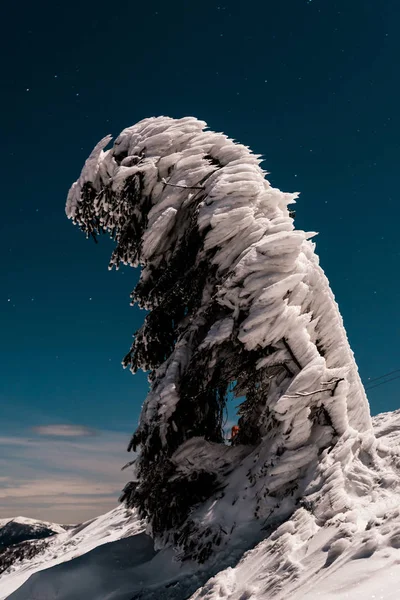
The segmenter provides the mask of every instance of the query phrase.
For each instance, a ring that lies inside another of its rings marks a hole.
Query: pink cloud
[[[92,429],[85,426],[80,425],[58,424],[52,425],[45,425],[39,426],[32,428],[34,432],[40,435],[46,436],[59,437],[84,437],[96,435],[96,431]]]

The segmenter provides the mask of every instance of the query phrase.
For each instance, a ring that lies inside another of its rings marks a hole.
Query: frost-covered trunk
[[[309,240],[314,234],[295,230],[288,206],[298,197],[271,187],[259,165],[259,157],[221,134],[205,131],[205,123],[192,118],[174,119],[164,117],[147,119],[123,131],[109,151],[103,150],[112,138],[106,137],[96,146],[68,197],[66,214],[91,237],[107,231],[117,243],[109,267],[125,264],[141,267],[141,277],[131,299],[149,312],[123,362],[134,372],[140,368],[150,373],[150,390],[129,449],[138,450],[135,481],[127,485],[122,496],[129,506],[137,506],[150,523],[155,536],[180,546],[185,556],[205,560],[214,546],[245,523],[270,522],[279,515],[289,514],[303,493],[307,472],[318,464],[319,456],[349,430],[366,431],[371,427],[368,405],[335,300]],[[228,394],[233,386],[236,397],[245,397],[240,408],[239,431],[232,446],[224,444],[223,416]]]

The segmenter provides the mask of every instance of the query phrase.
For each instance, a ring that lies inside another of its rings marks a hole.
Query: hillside
[[[223,551],[203,567],[189,562],[178,563],[169,549],[155,551],[151,540],[144,532],[144,525],[136,516],[120,507],[72,531],[55,535],[47,549],[33,560],[14,566],[14,570],[0,576],[0,598],[14,600],[187,600],[270,600],[363,600],[370,598],[397,600],[400,581],[400,482],[399,474],[400,411],[379,415],[373,419],[376,442],[371,439],[347,439],[326,457],[322,467],[330,471],[331,485],[338,486],[337,462],[343,452],[348,455],[347,490],[348,506],[339,512],[335,512],[322,524],[306,505],[298,508],[291,517],[270,534],[264,531],[264,538],[242,556],[244,547],[234,546],[230,558]],[[311,489],[316,481],[310,481]]]

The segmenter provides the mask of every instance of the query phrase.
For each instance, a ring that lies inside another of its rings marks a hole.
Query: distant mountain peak
[[[59,533],[63,533],[67,530],[62,526],[58,524],[48,522],[20,516],[12,518],[0,520],[0,549],[4,549],[30,540],[44,539]]]

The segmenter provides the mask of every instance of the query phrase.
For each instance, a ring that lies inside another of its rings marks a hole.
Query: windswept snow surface
[[[324,487],[313,493],[313,487],[318,488],[317,477],[309,483],[310,494],[303,506],[269,536],[244,555],[236,566],[222,571],[194,594],[190,600],[270,600],[399,600],[400,591],[400,411],[378,415],[374,420],[374,430],[376,437],[366,434],[344,436],[333,450],[322,458],[319,469],[329,476]]]
[[[1,599],[6,598],[31,574],[41,570],[10,596],[8,600],[172,600],[242,600],[399,600],[400,583],[400,411],[376,416],[373,421],[375,437],[369,433],[345,435],[332,450],[322,457],[319,470],[309,482],[307,500],[291,517],[271,532],[264,531],[264,539],[237,560],[234,547],[229,567],[218,569],[229,564],[229,558],[222,552],[210,563],[201,567],[192,563],[179,563],[169,550],[154,551],[150,539],[144,533],[142,525],[133,514],[128,518],[121,507],[95,520],[70,537],[77,544],[66,552],[68,544],[64,533],[57,537],[64,540],[63,545],[55,544],[52,553],[61,553],[50,562],[49,554],[41,556],[40,563],[17,566],[14,572],[0,577]],[[319,478],[323,471],[327,476],[321,490]],[[218,573],[207,581],[207,572]],[[226,497],[226,510],[230,500]]]

